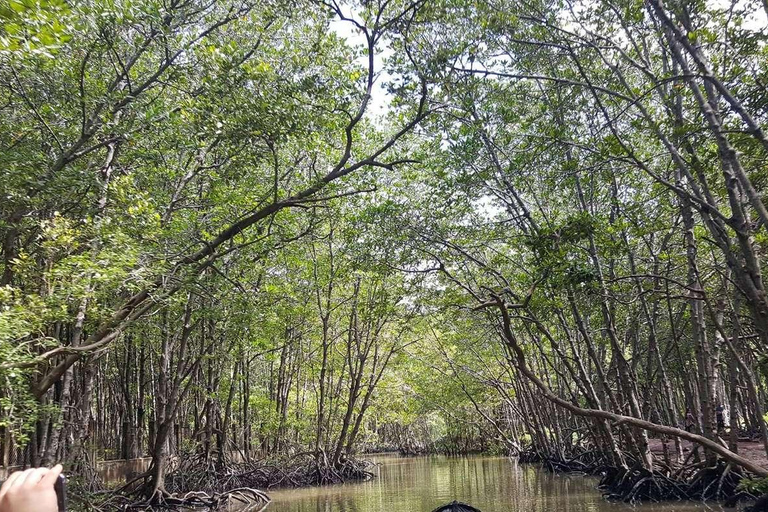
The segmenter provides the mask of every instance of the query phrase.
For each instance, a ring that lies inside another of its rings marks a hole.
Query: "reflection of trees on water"
[[[381,463],[378,478],[365,483],[272,492],[273,502],[267,512],[360,512],[399,511],[426,512],[455,499],[469,504],[485,512],[624,512],[625,505],[606,502],[596,488],[597,480],[589,477],[554,475],[544,471],[534,464],[518,464],[514,461],[503,457],[464,457],[452,458],[441,456],[437,457],[381,457],[377,460]],[[633,507],[626,506],[626,511],[651,512],[680,512],[697,509],[693,504],[666,503]]]

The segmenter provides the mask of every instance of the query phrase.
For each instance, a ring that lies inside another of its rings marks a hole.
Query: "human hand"
[[[22,471],[14,472],[4,483],[0,489],[0,512],[58,512],[57,496],[54,487],[58,477],[64,468],[59,464],[51,468],[33,468]]]

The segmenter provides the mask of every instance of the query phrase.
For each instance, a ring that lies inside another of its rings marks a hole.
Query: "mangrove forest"
[[[377,480],[383,451],[417,462],[433,457],[458,471],[490,459],[501,474],[518,464],[570,478],[581,475],[608,500],[632,503],[704,500],[768,510],[768,387],[768,146],[768,1],[750,0],[0,0],[0,478],[23,468],[64,464],[70,510],[222,509],[228,506],[272,507],[270,493],[285,496],[308,487]],[[465,496],[447,496],[407,510],[531,511],[519,504],[490,510]],[[370,506],[310,509],[387,511]]]

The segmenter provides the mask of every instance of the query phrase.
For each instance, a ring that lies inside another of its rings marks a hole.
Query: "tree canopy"
[[[165,491],[169,456],[190,453],[220,463],[307,452],[336,470],[364,450],[526,453],[562,460],[592,450],[615,468],[683,464],[683,439],[703,446],[707,463],[720,458],[764,478],[768,469],[737,452],[740,435],[768,442],[765,417],[768,358],[767,230],[768,4],[755,1],[569,0],[364,0],[224,0],[0,0],[0,440],[2,465],[150,456],[143,492],[151,497]],[[664,453],[651,449],[655,438],[663,441]]]

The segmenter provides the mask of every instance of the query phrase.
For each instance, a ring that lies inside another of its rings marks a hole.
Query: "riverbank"
[[[739,454],[761,466],[768,468],[768,457],[761,441],[739,441],[737,444]],[[664,445],[660,439],[649,439],[649,446],[651,450],[659,459],[663,459]],[[689,441],[681,440],[681,445],[686,456],[695,445],[695,444]],[[673,453],[675,448],[674,441],[670,440],[668,443],[669,450]]]
[[[679,461],[670,456],[666,463],[663,456],[664,446],[659,440],[652,440],[649,447],[656,454],[652,469],[648,469],[625,453],[625,464],[620,466],[613,464],[609,456],[596,450],[589,450],[567,455],[546,456],[543,452],[530,449],[520,455],[520,461],[531,463],[541,462],[545,469],[557,474],[580,474],[600,477],[598,488],[608,500],[628,503],[677,501],[682,500],[703,502],[716,501],[731,506],[744,502],[755,502],[764,491],[761,485],[755,486],[755,476],[740,467],[721,459],[716,462],[706,462],[703,450],[695,457],[695,447],[689,443],[681,446],[683,454]],[[748,453],[754,457],[753,463],[763,460],[764,452],[757,450],[753,443],[745,442],[742,448],[744,454]]]
[[[140,473],[128,472],[123,482],[100,480],[94,472],[94,478],[88,480],[78,477],[73,478],[70,496],[76,509],[94,506],[96,510],[122,510],[127,509],[152,510],[156,508],[228,510],[247,502],[264,505],[269,502],[269,496],[264,492],[276,488],[303,488],[369,480],[374,477],[370,461],[349,457],[333,465],[326,457],[317,457],[312,452],[304,452],[292,456],[251,461],[235,460],[226,460],[198,455],[174,458],[169,470],[162,478],[163,486],[156,489],[152,488],[152,465]],[[135,466],[135,461],[129,460],[125,464],[129,467]]]
[[[651,474],[637,469],[621,472],[604,464],[596,453],[589,452],[565,461],[545,460],[528,451],[519,460],[485,455],[450,456],[432,455],[406,456],[392,452],[365,455],[340,470],[323,469],[311,454],[305,453],[290,458],[246,463],[240,461],[221,466],[212,461],[207,465],[203,459],[186,458],[176,463],[166,479],[166,491],[177,496],[193,493],[199,496],[220,496],[234,489],[253,488],[267,491],[270,497],[294,494],[298,496],[324,494],[317,489],[335,489],[339,486],[380,485],[372,482],[382,477],[381,468],[386,468],[384,476],[390,478],[393,472],[392,466],[428,464],[438,461],[508,460],[513,472],[521,468],[548,469],[555,475],[571,478],[585,476],[592,492],[615,501],[639,502],[688,499],[723,500],[733,496],[741,476],[739,472],[722,464],[715,468],[705,468],[689,463],[684,467],[675,468],[676,476],[660,470]],[[742,442],[739,446],[740,453],[748,454],[759,464],[766,460],[760,443]],[[650,445],[658,460],[662,460],[663,446],[660,440],[652,439]],[[124,474],[118,461],[110,461],[111,475]],[[453,495],[442,494],[437,497],[448,501],[467,497],[463,494]],[[394,477],[401,480],[418,477],[410,470]],[[457,476],[455,471],[448,478],[477,478],[478,474]],[[136,480],[132,488],[125,489],[124,495],[128,499],[131,489],[137,489],[141,481]],[[690,453],[691,443],[683,443],[685,457]],[[439,477],[434,485],[445,486],[445,477]],[[135,461],[124,461],[129,468],[135,466]],[[141,502],[137,495],[134,503]]]

